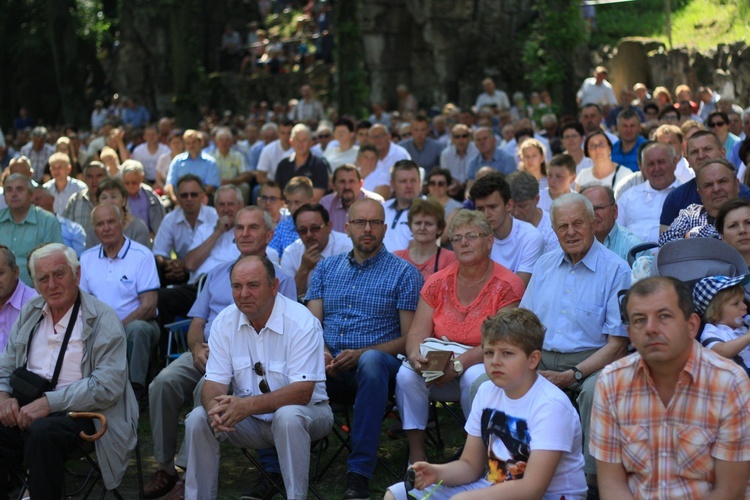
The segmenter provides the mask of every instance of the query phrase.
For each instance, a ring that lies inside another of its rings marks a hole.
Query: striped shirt
[[[703,205],[694,203],[684,209],[680,210],[678,217],[670,224],[669,228],[662,233],[659,239],[660,247],[668,242],[685,238],[688,231],[691,237],[709,237],[718,238],[719,236],[715,226],[715,219],[709,216]]]
[[[611,364],[603,369],[597,383],[591,423],[590,452],[599,461],[622,464],[627,472],[629,488],[637,498],[704,498],[712,491],[715,480],[714,459],[733,462],[750,461],[750,380],[739,366],[694,342],[693,351],[681,373],[675,392],[666,409],[660,399],[646,364],[637,353]]]

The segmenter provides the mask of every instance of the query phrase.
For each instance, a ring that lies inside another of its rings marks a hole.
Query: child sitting
[[[750,374],[750,335],[744,320],[748,310],[744,300],[745,296],[744,285],[750,281],[750,274],[735,277],[717,276],[704,278],[695,285],[693,293],[693,299],[696,311],[701,314],[707,323],[700,337],[701,344],[723,356],[732,359]]]
[[[499,313],[485,321],[481,329],[485,368],[490,380],[481,385],[476,395],[465,429],[468,434],[463,453],[459,461],[438,465],[417,461],[413,466],[415,488],[407,492],[404,482],[391,486],[386,494],[385,499],[423,498],[428,495],[433,499],[510,498],[585,499],[587,490],[583,466],[581,425],[577,413],[563,392],[537,373],[545,330],[536,315],[527,309],[510,309]],[[480,478],[488,465],[489,472],[486,477]]]

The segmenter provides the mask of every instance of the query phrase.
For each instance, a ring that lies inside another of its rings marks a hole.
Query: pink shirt
[[[37,295],[36,290],[28,286],[19,279],[14,292],[6,302],[0,309],[0,353],[4,349],[9,337],[10,332],[20,313],[22,307],[28,300]]]
[[[34,335],[29,350],[27,368],[31,371],[49,380],[52,379],[60,350],[72,313],[73,305],[59,321],[53,325],[49,306],[45,304],[43,311],[44,318],[40,322]],[[81,366],[83,355],[82,329],[83,325],[82,310],[79,309],[78,316],[72,331],[64,358],[56,389],[61,389],[74,382],[82,379],[82,373]]]
[[[451,341],[473,346],[481,344],[481,325],[489,317],[494,315],[500,309],[521,300],[525,290],[523,283],[516,275],[498,263],[494,263],[494,272],[473,302],[467,306],[462,305],[458,299],[456,290],[459,264],[455,263],[431,276],[422,288],[421,295],[427,304],[434,309],[433,322],[433,336],[440,339],[444,337]]]
[[[455,255],[452,251],[440,248],[439,254],[434,255],[422,264],[415,263],[411,258],[408,248],[403,250],[398,250],[392,253],[415,266],[421,273],[425,281],[436,272],[436,267],[435,263],[437,258],[437,271],[444,269],[456,262],[457,262]]]

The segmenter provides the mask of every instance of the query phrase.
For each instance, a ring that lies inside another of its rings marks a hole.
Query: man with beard
[[[374,199],[382,203],[385,200],[378,194],[363,188],[363,180],[359,171],[355,165],[351,164],[345,164],[337,167],[333,174],[333,186],[334,192],[323,197],[319,202],[328,212],[331,223],[331,230],[343,233],[347,222],[347,213],[352,204],[358,199],[367,198]]]

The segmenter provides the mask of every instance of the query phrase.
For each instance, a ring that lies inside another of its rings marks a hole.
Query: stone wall
[[[703,52],[685,48],[667,49],[663,43],[657,40],[636,37],[622,39],[617,47],[600,51],[592,54],[593,65],[602,64],[610,69],[610,80],[617,94],[623,88],[641,81],[651,89],[659,85],[665,86],[673,93],[677,85],[684,83],[688,85],[695,91],[699,86],[706,85],[717,91],[724,98],[733,99],[744,108],[750,105],[750,51],[744,41],[729,45],[721,44],[716,49]]]

